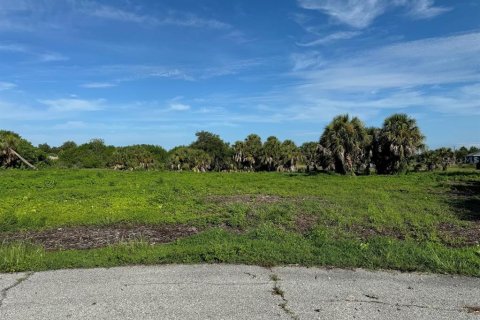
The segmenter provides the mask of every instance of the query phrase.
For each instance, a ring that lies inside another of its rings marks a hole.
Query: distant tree
[[[238,141],[233,145],[234,151],[234,160],[237,164],[240,169],[247,169],[253,171],[257,169],[261,166],[261,161],[262,143],[261,139],[258,135],[254,134],[250,134],[244,141]]]
[[[285,170],[292,171],[296,171],[298,162],[301,160],[301,153],[300,151],[296,145],[292,140],[285,140],[281,145],[281,167]]]
[[[149,152],[154,156],[155,160],[156,163],[158,167],[164,167],[167,161],[168,155],[167,151],[162,147],[157,145],[142,144],[140,145],[135,145],[131,147],[137,147]]]
[[[47,143],[43,143],[38,145],[38,149],[42,151],[47,154],[49,154],[53,153],[53,148],[48,145]]]
[[[20,167],[22,163],[30,168],[37,169],[31,162],[36,162],[38,159],[38,153],[31,143],[24,139],[16,133],[9,131],[0,130],[0,165],[3,167]]]
[[[439,163],[442,168],[443,171],[446,171],[448,167],[455,163],[455,155],[453,151],[449,148],[442,148],[435,150],[435,154],[436,153],[439,160]]]
[[[111,157],[116,148],[112,146],[106,146],[102,139],[93,139],[86,143],[76,147],[76,143],[70,142],[66,143],[60,147],[59,160],[60,165],[68,167],[81,168],[106,168],[111,160]]]
[[[404,172],[408,169],[409,160],[420,150],[424,147],[424,138],[417,124],[415,119],[409,117],[405,114],[394,114],[385,120],[382,128],[379,133],[377,149],[373,152],[377,154],[374,156],[376,168],[378,173],[385,174]]]
[[[306,167],[306,171],[308,172],[316,170],[317,164],[319,161],[319,154],[318,156],[319,148],[319,144],[316,142],[306,142],[300,146],[300,151],[302,156],[302,160]]]
[[[457,163],[464,163],[465,161],[466,156],[470,153],[468,149],[464,146],[463,146],[456,150],[455,151],[455,158]]]
[[[366,153],[366,146],[370,144],[370,137],[362,122],[357,117],[351,118],[347,115],[342,115],[334,118],[332,122],[326,127],[320,139],[320,145],[319,149],[323,167],[326,168],[332,168],[338,173],[344,174],[349,173],[354,173],[360,171],[365,164],[367,156]]]
[[[232,155],[229,145],[222,140],[218,135],[205,131],[196,132],[197,140],[190,145],[191,148],[198,149],[203,151],[207,153],[213,160],[212,164],[213,170],[219,171],[225,169],[229,169]]]
[[[262,164],[267,171],[275,171],[279,167],[281,163],[282,149],[282,145],[280,141],[274,136],[269,136],[263,145],[260,159]]]
[[[63,151],[65,150],[77,148],[77,144],[75,142],[71,141],[68,141],[64,142],[59,148],[58,146],[59,151]]]
[[[471,154],[471,153],[475,153],[480,151],[480,148],[479,148],[475,146],[471,146],[468,153]]]
[[[175,170],[191,170],[201,172],[207,171],[211,169],[212,159],[209,154],[202,150],[192,148],[188,147],[181,146],[173,149],[169,151],[169,156],[168,161],[170,169]]]
[[[159,163],[156,159],[155,155],[142,145],[133,145],[135,146],[120,147],[115,149],[110,158],[108,166],[114,169],[126,170],[127,169],[142,169],[146,170],[151,168],[158,167]]]

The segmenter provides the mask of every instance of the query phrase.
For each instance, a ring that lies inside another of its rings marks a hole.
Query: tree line
[[[373,172],[381,174],[393,174],[414,170],[418,171],[441,169],[446,170],[449,165],[463,162],[466,155],[480,149],[474,147],[455,150],[448,148],[428,150],[424,143],[425,138],[418,126],[416,120],[404,114],[395,114],[385,119],[382,128],[366,127],[359,118],[346,115],[337,116],[327,125],[318,141],[304,143],[299,147],[291,140],[280,141],[276,136],[269,136],[264,142],[257,134],[250,134],[243,140],[230,144],[222,140],[220,136],[206,131],[197,132],[195,141],[186,146],[178,146],[168,151],[160,146],[147,144],[118,147],[107,145],[100,139],[94,139],[86,143],[78,145],[72,141],[68,141],[57,147],[52,147],[45,143],[36,147],[16,133],[10,131],[0,130],[0,168],[45,167],[72,168],[109,168],[119,170],[146,170],[150,169],[184,171],[292,171],[331,171],[343,174],[369,174]]]

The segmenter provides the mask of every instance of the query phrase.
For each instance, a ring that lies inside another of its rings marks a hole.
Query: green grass
[[[439,226],[446,224],[459,228],[468,228],[480,221],[480,173],[471,170],[451,171],[444,173],[420,173],[397,176],[366,176],[356,177],[322,174],[314,175],[267,173],[232,173],[120,172],[104,170],[64,170],[24,171],[0,170],[0,232],[13,232],[83,225],[109,225],[117,223],[146,224],[188,224],[206,230],[199,234],[167,244],[153,246],[143,242],[125,243],[98,249],[57,251],[47,251],[27,243],[0,244],[0,271],[40,270],[77,267],[113,266],[135,264],[221,262],[266,265],[290,264],[375,268],[437,272],[480,276],[480,247],[466,245],[461,237],[452,237],[441,232]],[[299,228],[298,219],[316,222],[306,230]],[[452,190],[463,191],[453,195]]]

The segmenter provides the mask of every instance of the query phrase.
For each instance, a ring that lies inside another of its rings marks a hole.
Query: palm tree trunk
[[[37,168],[33,165],[30,163],[14,150],[11,148],[9,148],[9,151],[15,155],[24,163],[31,168],[35,170],[37,170]]]

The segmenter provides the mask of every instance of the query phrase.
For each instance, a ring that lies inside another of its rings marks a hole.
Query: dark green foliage
[[[292,140],[280,141],[276,136],[270,136],[263,144],[261,137],[255,134],[250,134],[242,141],[238,141],[231,146],[222,140],[220,136],[206,131],[196,132],[196,140],[188,146],[178,146],[168,152],[160,146],[143,144],[123,147],[107,146],[101,139],[94,139],[87,143],[79,145],[72,141],[68,141],[58,147],[52,147],[45,143],[36,148],[13,132],[0,131],[0,159],[0,166],[5,167],[26,167],[5,146],[9,144],[18,148],[28,161],[42,168],[49,166],[64,168],[107,168],[128,170],[141,169],[158,169],[204,171],[304,171],[309,172],[321,169],[342,174],[369,174],[375,172],[382,174],[394,174],[413,169],[419,171],[441,168],[445,170],[451,165],[464,163],[465,156],[478,150],[474,147],[462,147],[454,152],[446,147],[421,153],[426,148],[423,144],[424,138],[415,120],[404,114],[395,114],[385,119],[382,128],[366,128],[358,118],[347,115],[336,116],[325,129],[318,143],[309,141],[298,148]]]
[[[376,167],[377,172],[381,174],[388,174],[406,172],[408,168],[411,158],[424,148],[423,142],[425,138],[417,125],[416,120],[405,114],[394,114],[385,120],[383,126],[378,133],[374,140],[375,148],[373,148],[373,157]]]
[[[29,162],[32,163],[37,164],[41,162],[47,162],[47,155],[41,150],[36,148],[28,141],[24,139],[16,133],[10,131],[0,130],[0,167],[17,168],[24,168],[28,167],[11,151],[13,150],[18,153]]]
[[[455,155],[453,151],[449,148],[440,148],[435,150],[429,150],[425,151],[416,157],[416,163],[415,168],[417,172],[422,169],[432,171],[439,168],[446,172],[447,168],[455,163]]]
[[[281,157],[280,161],[281,165],[281,170],[293,171],[297,171],[297,166],[301,159],[301,153],[295,143],[291,140],[285,140],[281,145]]]
[[[336,172],[341,174],[352,173],[358,173],[364,170],[368,162],[367,147],[370,143],[370,137],[362,122],[356,117],[350,119],[349,115],[342,115],[334,118],[332,122],[326,127],[320,139],[320,152],[322,159],[324,169],[331,168]]]
[[[212,170],[219,171],[223,170],[227,170],[231,168],[232,160],[233,153],[228,144],[223,141],[218,135],[205,131],[196,132],[197,140],[190,145],[191,148],[198,149],[203,151],[209,155],[212,160],[211,166]]]
[[[276,171],[281,164],[282,154],[282,144],[278,138],[274,136],[270,136],[264,143],[262,149],[261,157],[261,162],[264,169],[268,171]]]
[[[169,169],[181,171],[182,170],[190,170],[203,172],[207,171],[211,169],[213,159],[209,154],[202,150],[193,148],[180,146],[173,149],[169,151],[168,162],[167,164]]]
[[[302,160],[306,167],[306,171],[308,172],[315,171],[319,162],[319,143],[315,142],[307,142],[303,144],[302,144],[299,149],[300,149]]]
[[[243,141],[238,141],[233,145],[234,153],[234,160],[236,164],[238,169],[242,170],[246,170],[253,171],[260,169],[262,164],[262,142],[260,136],[255,134],[251,134]]]
[[[67,144],[66,149],[64,146],[60,147],[59,158],[59,162],[60,166],[71,168],[104,168],[108,167],[109,162],[115,150],[115,147],[105,145],[103,140],[99,139],[93,139],[89,142],[76,147],[72,142]]]

